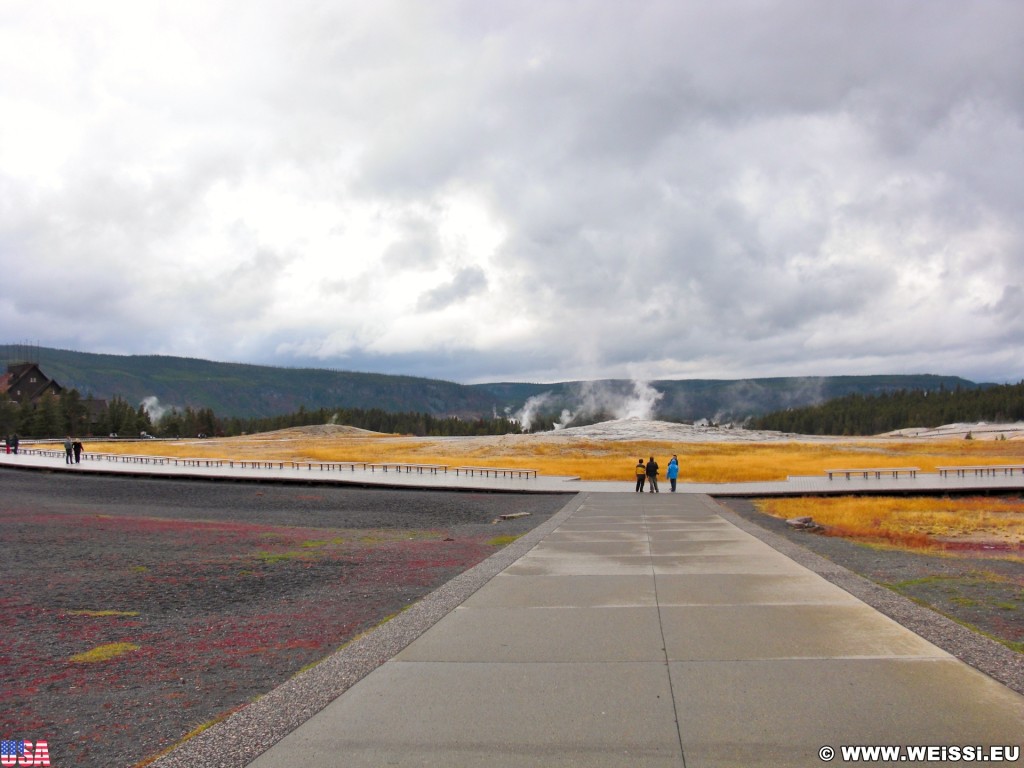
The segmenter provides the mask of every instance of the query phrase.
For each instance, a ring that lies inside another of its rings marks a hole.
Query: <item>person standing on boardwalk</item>
[[[64,447],[66,455],[66,464],[72,464],[73,462],[72,454],[73,450],[73,444],[70,436],[66,436],[64,440]]]
[[[20,439],[16,432],[13,436],[13,441],[11,445],[13,452],[16,456],[18,454]]]
[[[74,457],[74,463],[79,464],[81,460],[81,456],[83,451],[83,446],[81,442],[77,439],[73,442],[72,446]]]
[[[636,485],[635,492],[643,492],[646,478],[646,470],[644,465],[643,458],[639,459],[635,469],[636,479]]]
[[[652,455],[648,461],[646,467],[646,474],[649,486],[649,492],[655,493],[659,493],[657,477],[659,466]]]
[[[671,488],[671,492],[676,492],[677,481],[679,470],[679,466],[677,457],[674,453],[667,466],[666,476],[669,480]]]

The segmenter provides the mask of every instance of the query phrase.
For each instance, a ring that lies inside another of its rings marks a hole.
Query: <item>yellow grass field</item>
[[[971,549],[984,555],[986,543],[1011,554],[1024,542],[1024,500],[1018,497],[978,497],[956,498],[926,497],[830,497],[767,499],[760,500],[757,505],[762,512],[784,519],[809,516],[825,527],[828,533],[869,543],[915,549]]]
[[[867,440],[859,441],[735,443],[709,442],[606,441],[583,438],[563,439],[534,435],[515,435],[481,438],[419,438],[363,434],[310,434],[308,429],[300,428],[259,435],[207,440],[116,442],[90,441],[84,446],[89,452],[132,453],[186,457],[319,461],[403,462],[453,465],[477,465],[537,469],[541,474],[578,477],[585,480],[631,480],[637,459],[655,456],[663,468],[672,454],[679,455],[682,482],[738,482],[783,480],[789,475],[819,475],[829,468],[915,466],[924,472],[933,472],[938,465],[1024,463],[1024,441],[907,441]]]

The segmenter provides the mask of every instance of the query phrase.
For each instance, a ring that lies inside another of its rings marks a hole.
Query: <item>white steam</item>
[[[140,404],[145,410],[153,422],[157,422],[169,411],[173,409],[173,406],[162,406],[156,396],[148,396],[143,399]]]
[[[628,419],[649,420],[653,418],[654,408],[664,395],[646,382],[634,380],[632,384],[632,393],[625,393],[606,382],[582,382],[571,396],[573,402],[562,408],[554,429],[558,430],[568,426],[578,419],[605,415],[615,419]],[[546,407],[555,405],[557,399],[551,391],[530,397],[516,416],[525,431],[530,429],[536,416]]]
[[[656,405],[663,398],[664,393],[658,391],[646,382],[633,380],[633,396],[623,402],[621,409],[613,410],[617,418],[632,418],[644,420],[652,419]]]
[[[553,400],[553,393],[549,391],[528,398],[521,409],[515,414],[514,418],[520,423],[523,430],[528,431],[532,428],[533,422],[542,409],[546,405]]]
[[[554,430],[560,430],[570,425],[577,414],[567,409],[562,409],[559,420],[553,425]]]

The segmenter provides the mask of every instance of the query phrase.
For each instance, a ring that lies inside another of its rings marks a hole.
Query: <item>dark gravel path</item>
[[[495,552],[506,539],[529,531],[565,505],[566,496],[493,494],[123,479],[0,470],[0,531],[8,551],[0,577],[0,734],[4,738],[47,739],[54,766],[133,766],[175,743],[189,732],[251,701]],[[99,648],[122,652],[103,661],[74,661],[75,655]],[[531,516],[495,523],[498,515],[528,511]]]

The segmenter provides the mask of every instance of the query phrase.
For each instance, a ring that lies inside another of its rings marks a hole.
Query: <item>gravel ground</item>
[[[189,732],[241,707],[495,553],[505,540],[528,532],[566,504],[566,496],[493,494],[138,480],[0,470],[0,527],[8,552],[0,578],[0,664],[4,670],[0,701],[3,738],[47,739],[54,766],[134,766],[172,745]],[[75,656],[98,649],[117,655],[97,662]],[[521,512],[531,515],[495,523],[499,515]]]

